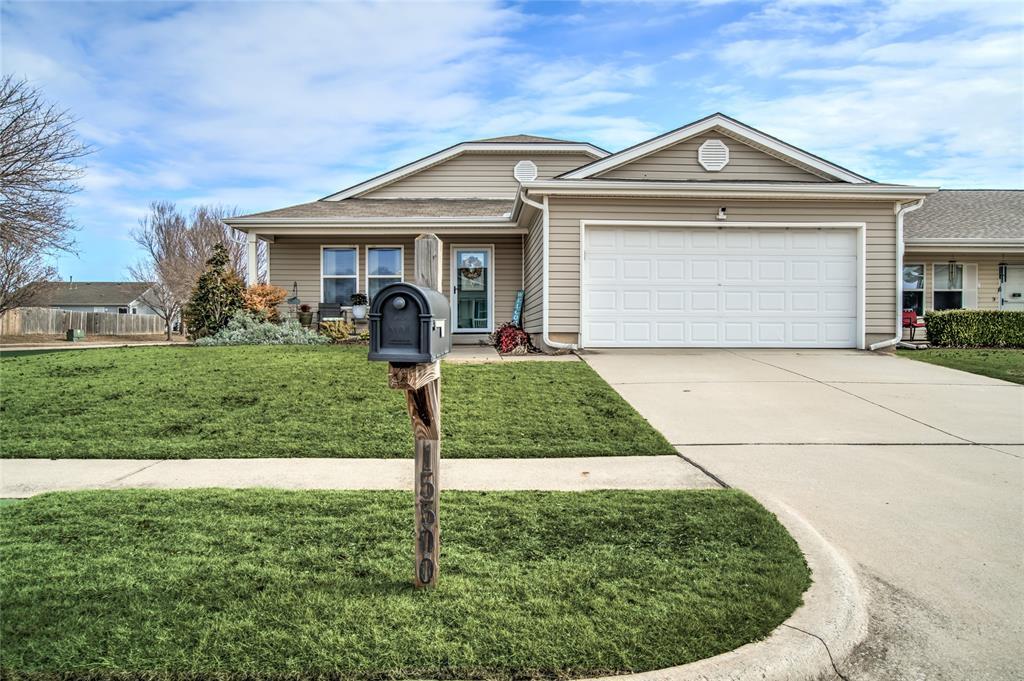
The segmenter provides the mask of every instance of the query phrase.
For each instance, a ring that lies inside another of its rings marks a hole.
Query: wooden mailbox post
[[[370,319],[370,360],[390,361],[389,388],[404,390],[415,441],[415,469],[414,486],[415,508],[415,550],[414,581],[417,588],[433,588],[439,577],[440,530],[439,521],[439,478],[441,435],[440,357],[450,350],[449,304],[441,292],[441,241],[433,234],[417,237],[415,244],[416,286],[393,284],[378,292],[371,306]]]

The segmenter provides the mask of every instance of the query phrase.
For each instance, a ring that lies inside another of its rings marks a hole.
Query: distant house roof
[[[1024,239],[1024,190],[941,190],[925,199],[922,208],[906,214],[904,221],[905,239]]]
[[[530,135],[526,134],[511,135],[473,140],[470,143],[502,143],[525,144],[559,143],[580,144],[580,142],[555,138]]]
[[[152,283],[146,282],[76,282],[48,282],[33,286],[35,290],[26,305],[43,307],[64,306],[124,306],[136,300],[152,287]]]
[[[502,217],[512,211],[513,201],[509,199],[375,199],[353,198],[342,200],[320,200],[269,211],[230,218],[229,222],[253,218],[295,218],[322,219],[345,218],[467,218],[472,217],[489,218]]]

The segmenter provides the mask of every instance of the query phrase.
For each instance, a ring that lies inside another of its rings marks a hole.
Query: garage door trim
[[[645,220],[590,219],[580,221],[579,258],[580,269],[579,286],[579,299],[580,347],[585,348],[588,342],[586,319],[586,230],[588,226],[596,227],[683,228],[714,228],[823,229],[856,229],[857,253],[857,349],[865,349],[866,320],[866,222],[830,222],[758,221],[679,221]]]

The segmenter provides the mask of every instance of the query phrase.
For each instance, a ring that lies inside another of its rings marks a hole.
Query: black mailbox
[[[386,361],[399,365],[406,365],[432,362],[449,353],[451,346],[448,299],[436,290],[405,283],[395,283],[382,288],[373,298],[369,315],[370,346],[368,360]]]

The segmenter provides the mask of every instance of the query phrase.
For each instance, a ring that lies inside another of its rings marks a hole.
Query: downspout
[[[543,203],[539,203],[526,197],[525,191],[521,189],[520,196],[524,203],[541,210],[542,215],[542,339],[544,344],[552,348],[573,351],[580,347],[576,344],[570,344],[552,340],[549,335],[549,311],[550,307],[549,284],[549,233],[550,227],[549,220],[548,197],[543,196]]]
[[[869,350],[873,351],[898,344],[902,339],[903,322],[902,317],[902,275],[904,252],[904,215],[918,209],[923,205],[923,198],[913,202],[898,205],[896,212],[897,218],[896,278],[896,300],[895,333],[893,338],[869,345]]]

